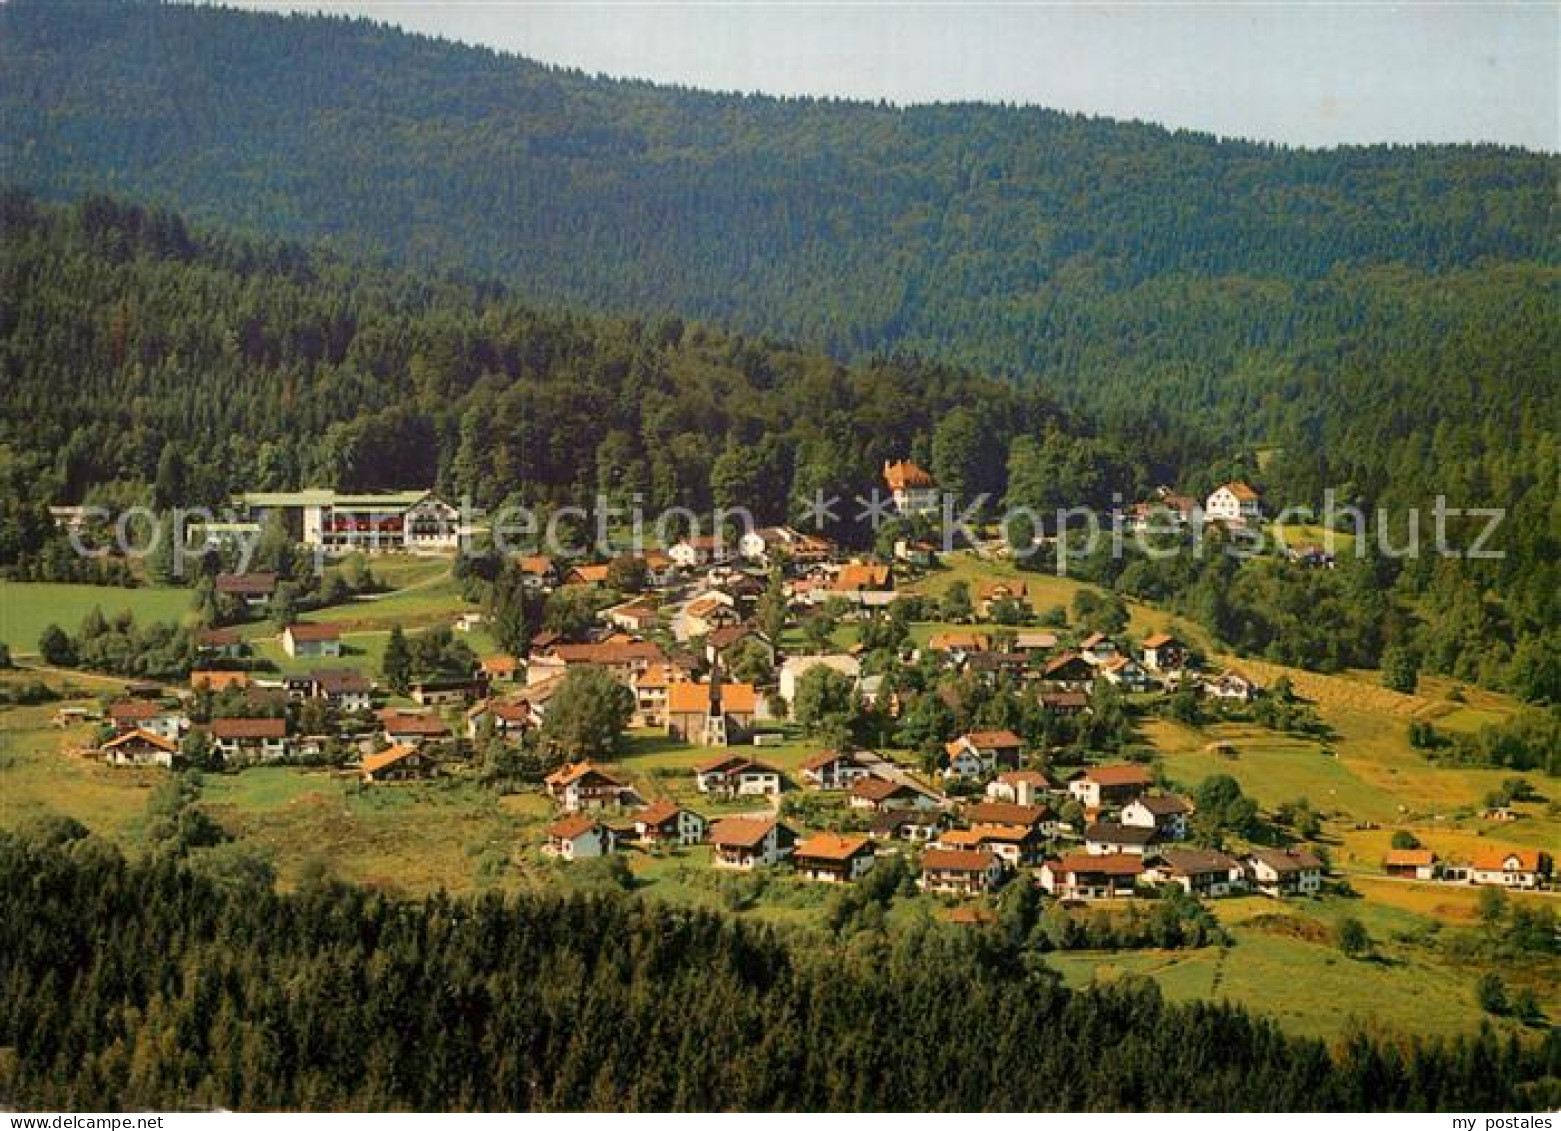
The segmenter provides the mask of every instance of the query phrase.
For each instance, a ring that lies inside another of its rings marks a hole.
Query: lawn
[[[1227,1000],[1273,1016],[1291,1032],[1337,1040],[1354,1028],[1449,1036],[1474,1030],[1485,1017],[1475,1002],[1474,985],[1480,970],[1449,965],[1433,950],[1397,935],[1414,935],[1428,920],[1410,909],[1335,898],[1280,904],[1258,897],[1215,902],[1216,912],[1232,933],[1234,946],[1183,951],[1081,952],[1049,955],[1047,960],[1073,986],[1134,975],[1153,977],[1172,1001]],[[1348,959],[1332,942],[1332,924],[1345,913],[1361,919],[1377,944],[1374,958]]]
[[[36,654],[42,631],[52,622],[74,635],[85,616],[95,607],[111,618],[126,610],[133,613],[138,622],[170,621],[179,622],[192,612],[193,593],[190,589],[149,587],[132,589],[78,584],[0,581],[0,639],[17,654]]]
[[[90,740],[91,728],[82,726],[63,729],[52,726],[53,705],[0,709],[0,823],[0,827],[15,828],[43,815],[60,814],[72,817],[93,831],[126,844],[137,839],[148,793],[163,776],[160,771],[110,768],[74,752]]]

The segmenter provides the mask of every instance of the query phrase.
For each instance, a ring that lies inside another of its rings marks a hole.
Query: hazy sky
[[[1561,151],[1561,3],[1048,3],[618,3],[392,0],[227,0],[243,7],[351,12],[416,30],[597,72],[713,89],[835,95],[909,103],[954,99],[1020,102],[1304,145],[1383,141],[1496,141]]]

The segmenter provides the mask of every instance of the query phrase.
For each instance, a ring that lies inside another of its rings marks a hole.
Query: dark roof
[[[219,574],[214,581],[216,592],[226,594],[248,596],[269,596],[275,591],[279,575],[274,572],[253,572],[244,574]]]
[[[1111,844],[1144,846],[1151,843],[1156,835],[1156,829],[1139,826],[1131,826],[1105,822],[1098,822],[1087,827],[1084,833],[1085,840]]]
[[[1134,800],[1156,817],[1169,816],[1192,812],[1192,807],[1188,801],[1174,794],[1163,794],[1161,795],[1142,795]]]
[[[286,720],[282,718],[216,718],[210,724],[211,734],[220,739],[269,738],[281,738],[286,736]]]

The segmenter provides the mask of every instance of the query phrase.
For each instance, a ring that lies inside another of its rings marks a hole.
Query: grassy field
[[[17,655],[36,654],[40,635],[49,624],[53,623],[74,634],[84,617],[96,606],[109,618],[125,611],[131,611],[139,622],[168,621],[179,622],[192,612],[192,590],[180,588],[142,588],[130,589],[89,585],[0,581],[0,637]]]

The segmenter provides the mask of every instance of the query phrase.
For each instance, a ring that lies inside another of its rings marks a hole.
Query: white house
[[[99,752],[108,764],[122,766],[158,766],[171,769],[178,755],[178,747],[175,742],[159,734],[139,729],[132,729],[119,734],[99,748]]]
[[[145,700],[132,699],[119,701],[111,704],[108,709],[108,716],[116,731],[123,733],[140,730],[176,743],[187,725],[187,719],[181,711],[164,707],[158,703]]]
[[[1043,890],[1060,899],[1098,899],[1131,896],[1144,870],[1143,857],[1129,854],[1083,855],[1072,854],[1043,864],[1039,872],[1039,880]]]
[[[919,886],[925,891],[966,896],[983,894],[994,889],[1000,884],[1004,874],[1004,863],[994,854],[983,850],[950,848],[928,848],[922,853]]]
[[[945,744],[947,763],[943,771],[945,778],[952,780],[973,780],[991,776],[1000,770],[1017,769],[1023,744],[1022,740],[1010,730],[971,732]]]
[[[702,793],[732,797],[771,796],[780,794],[783,788],[783,777],[778,769],[739,755],[721,755],[695,767],[697,788]]]
[[[677,566],[684,569],[696,569],[724,562],[732,556],[733,544],[721,534],[694,535],[681,540],[668,549],[667,553]]]
[[[746,870],[779,863],[793,852],[796,842],[796,834],[790,827],[776,820],[735,817],[717,822],[710,831],[713,866]]]
[[[1086,854],[1093,856],[1123,854],[1143,857],[1156,838],[1156,829],[1109,822],[1098,822],[1087,826],[1084,832]]]
[[[1275,897],[1289,895],[1315,895],[1321,888],[1322,863],[1308,850],[1284,850],[1256,849],[1250,854],[1247,863],[1253,884],[1260,892]]]
[[[1252,488],[1242,481],[1232,481],[1221,486],[1207,497],[1204,510],[1208,519],[1241,525],[1259,523],[1262,517],[1260,495]]]
[[[1246,873],[1240,862],[1218,851],[1181,848],[1168,848],[1161,851],[1159,861],[1148,868],[1146,877],[1155,883],[1179,886],[1189,894],[1204,897],[1219,897],[1243,891],[1247,888]]]
[[[1553,862],[1547,854],[1535,849],[1505,851],[1500,849],[1477,854],[1471,862],[1468,873],[1469,882],[1474,884],[1493,885],[1529,890],[1541,887],[1553,869]]]
[[[286,627],[282,634],[283,649],[289,657],[339,657],[341,653],[340,631],[336,626],[324,624],[296,623]]]
[[[1075,775],[1068,784],[1068,792],[1087,810],[1095,810],[1105,806],[1125,804],[1152,786],[1152,777],[1146,768],[1137,764],[1124,763],[1091,767]]]
[[[634,820],[636,834],[640,840],[650,843],[671,844],[686,846],[696,844],[704,839],[709,823],[702,815],[669,801],[657,801],[636,814]]]
[[[231,762],[268,762],[283,759],[289,752],[286,720],[282,718],[218,718],[211,721],[210,728],[212,745],[221,752],[225,760]]]
[[[873,774],[872,769],[850,752],[826,750],[810,757],[800,765],[800,774],[805,785],[815,789],[836,790],[848,789],[857,782]]]
[[[547,793],[568,812],[575,812],[625,804],[633,795],[632,788],[588,762],[566,765],[548,776],[544,782]]]

